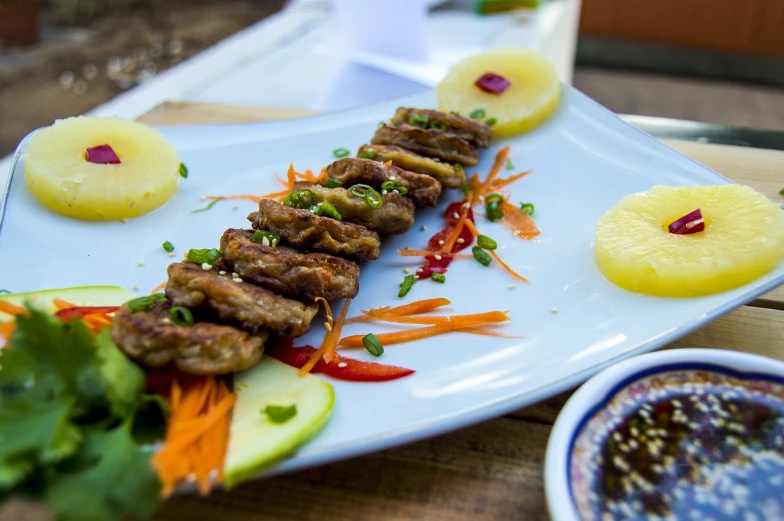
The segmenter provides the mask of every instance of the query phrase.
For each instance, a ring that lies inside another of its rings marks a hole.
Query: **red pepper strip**
[[[413,374],[414,370],[401,367],[357,360],[349,358],[336,354],[331,363],[327,364],[323,360],[319,360],[310,372],[315,373],[322,373],[328,376],[341,380],[364,382],[376,382],[394,380]],[[302,368],[310,359],[317,350],[311,346],[293,347],[292,340],[288,338],[280,338],[270,355],[280,361],[295,368]]]
[[[120,306],[79,306],[59,310],[54,315],[55,317],[60,319],[65,322],[69,322],[77,318],[81,318],[90,315],[99,314],[103,315],[117,311]]]

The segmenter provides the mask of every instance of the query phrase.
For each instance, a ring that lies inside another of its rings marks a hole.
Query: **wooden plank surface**
[[[154,517],[155,521],[359,520],[374,519],[397,521],[416,519],[441,521],[484,520],[548,520],[542,474],[547,438],[552,425],[569,392],[513,414],[453,433],[400,448],[275,478],[247,483],[230,492],[217,492],[207,498],[182,497],[169,500]],[[741,350],[784,359],[784,290],[779,288],[752,303],[728,314],[672,344],[669,348],[706,347]],[[667,141],[670,145],[737,182],[750,185],[775,201],[784,201],[777,193],[784,183],[784,152],[674,141]],[[222,124],[307,116],[310,112],[280,108],[223,106],[214,104],[171,102],[157,107],[139,120],[152,124]]]

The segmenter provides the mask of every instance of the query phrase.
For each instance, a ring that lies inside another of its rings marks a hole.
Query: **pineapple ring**
[[[119,220],[143,215],[159,207],[169,200],[177,190],[180,160],[177,152],[158,132],[143,124],[119,118],[75,117],[56,121],[54,125],[41,130],[32,137],[24,156],[25,178],[27,188],[40,203],[52,210],[67,217],[98,221]],[[86,149],[108,143],[120,158],[121,164],[94,164],[86,161]]]
[[[784,211],[764,196],[748,186],[729,184],[725,185],[685,187],[655,186],[650,191],[626,196],[602,216],[596,227],[596,259],[599,269],[610,282],[630,291],[656,296],[675,297],[695,297],[721,292],[749,283],[776,268],[784,258]],[[705,231],[686,235],[668,233],[667,225],[698,208],[702,210],[706,225]]]
[[[557,73],[549,60],[540,54],[520,49],[494,49],[465,59],[454,65],[437,87],[438,106],[444,112],[454,111],[467,116],[483,108],[485,121],[496,119],[493,128],[496,137],[505,137],[530,131],[549,118],[556,110],[560,102],[561,88]],[[485,92],[475,85],[475,81],[488,71],[497,74],[510,81],[511,85],[501,94],[493,94]]]

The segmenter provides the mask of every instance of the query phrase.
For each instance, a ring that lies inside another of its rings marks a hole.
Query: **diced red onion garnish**
[[[86,149],[87,161],[94,164],[119,164],[121,163],[120,159],[110,145],[106,144]]]
[[[503,93],[511,84],[508,80],[501,76],[494,73],[488,72],[475,81],[475,85],[485,92],[499,95]]]
[[[670,233],[683,235],[687,234],[691,234],[704,231],[705,227],[705,223],[700,209],[698,209],[676,220],[668,226],[668,230]]]

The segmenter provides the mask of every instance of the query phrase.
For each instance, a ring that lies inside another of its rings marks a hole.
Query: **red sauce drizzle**
[[[438,232],[429,239],[427,249],[431,251],[438,251],[442,249],[442,245],[438,241],[445,241],[455,228],[458,221],[454,214],[460,214],[465,201],[462,200],[451,203],[446,209],[445,214],[447,225],[444,229]],[[432,273],[436,273],[445,274],[453,259],[450,257],[442,257],[439,261],[433,257],[429,256],[425,258],[426,262],[421,268],[422,271],[417,273],[417,278],[420,280],[430,278]],[[465,241],[461,244],[456,241],[451,250],[453,254],[471,246],[474,240],[473,234],[464,226],[459,236]],[[474,223],[474,217],[472,209],[468,209],[467,219]]]

